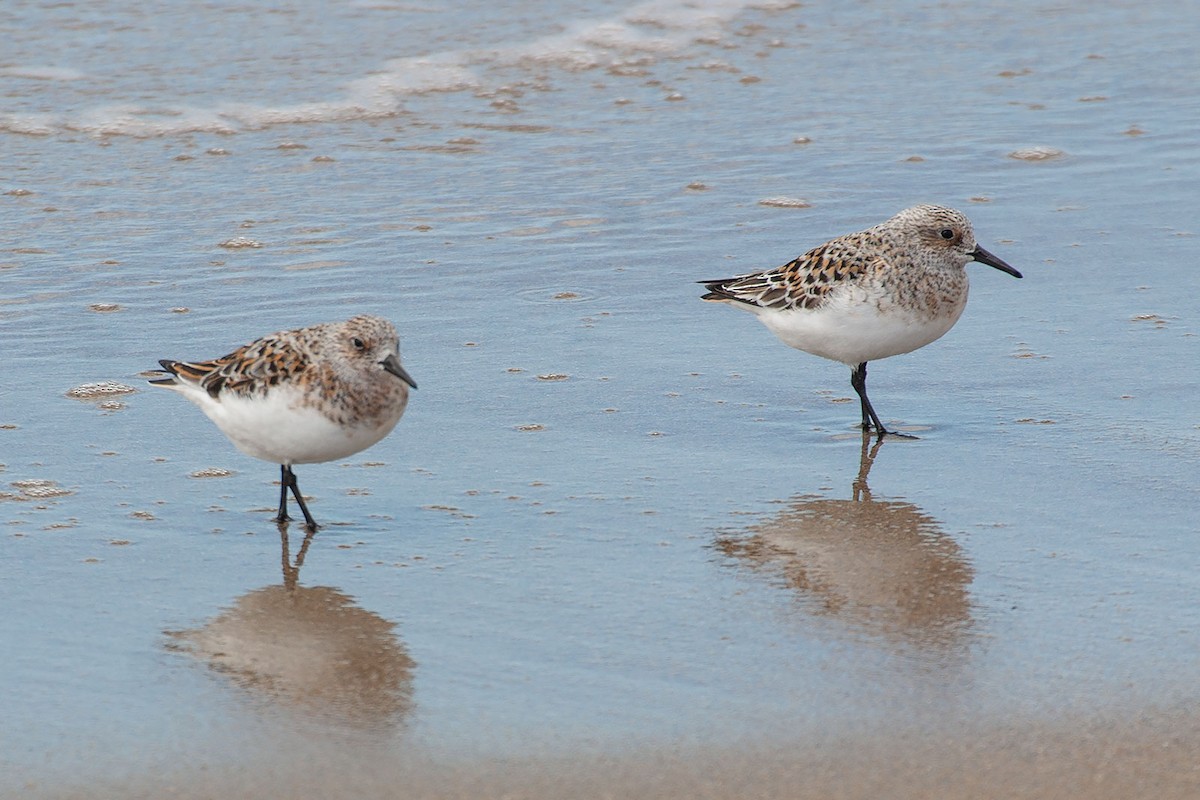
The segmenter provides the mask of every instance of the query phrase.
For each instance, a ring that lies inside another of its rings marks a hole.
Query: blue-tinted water
[[[989,11],[974,4],[663,4],[455,8],[414,4],[295,4],[283,11],[244,5],[9,4],[0,19],[8,48],[0,65],[0,355],[0,521],[3,788],[81,783],[182,763],[220,768],[285,758],[293,737],[365,736],[384,753],[418,750],[443,758],[594,752],[880,729],[1196,703],[1197,615],[1195,243],[1196,196],[1194,19],[1167,2],[1071,9],[1031,2]],[[277,470],[239,455],[193,407],[145,387],[139,374],[161,357],[210,358],[266,332],[362,312],[393,318],[418,392],[393,436],[347,463],[304,467],[299,476],[325,529],[309,544],[298,585],[337,590],[329,616],[288,626],[288,611],[235,614],[282,580],[279,536],[270,520]],[[877,517],[849,503],[862,463],[845,368],[786,349],[749,317],[698,302],[696,280],[778,265],[826,238],[874,223],[920,200],[963,207],[985,246],[1025,272],[1023,281],[975,267],[972,303],[954,331],[924,351],[872,365],[872,396],[883,417],[919,431],[920,442],[884,442],[868,475]],[[384,667],[360,690],[412,698],[356,727],[355,682],[323,707],[319,665],[348,660],[338,637],[295,641],[297,630],[363,624]],[[72,387],[108,379],[139,388],[111,410],[64,396]],[[1061,151],[1045,161],[1009,156],[1035,146]],[[188,477],[215,466],[233,477]],[[760,203],[803,198],[809,208]],[[262,247],[222,247],[241,236]]]

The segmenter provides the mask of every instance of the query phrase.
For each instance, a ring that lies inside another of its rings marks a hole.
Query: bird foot
[[[881,426],[878,427],[869,423],[862,423],[861,427],[865,434],[874,434],[878,439],[882,440],[884,436],[894,437],[894,438],[910,440],[919,440],[920,437],[914,435],[886,429]]]

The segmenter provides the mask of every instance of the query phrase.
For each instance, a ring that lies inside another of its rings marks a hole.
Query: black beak
[[[396,355],[392,354],[382,361],[380,363],[386,371],[396,376],[415,389],[418,387],[409,374],[405,371]]]
[[[1001,259],[989,252],[981,246],[977,245],[975,249],[969,254],[973,260],[986,264],[1006,273],[1011,275],[1016,278],[1022,278],[1022,274],[1014,268]]]

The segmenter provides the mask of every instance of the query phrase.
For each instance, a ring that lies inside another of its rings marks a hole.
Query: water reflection
[[[359,727],[399,726],[412,708],[413,661],[389,621],[356,605],[351,597],[331,587],[299,587],[299,572],[315,533],[307,533],[293,562],[289,555],[289,539],[286,526],[281,526],[283,583],[248,592],[201,628],[170,633],[170,648],[190,653],[256,696],[305,714]]]
[[[913,504],[898,499],[873,499],[867,478],[882,443],[864,435],[859,472],[852,485],[849,501],[810,496],[794,497],[785,512],[738,535],[717,539],[718,549],[759,571],[780,577],[803,599],[806,612],[833,618],[855,630],[899,644],[944,650],[962,642],[972,622],[968,587],[974,574],[956,542],[940,530],[938,522]]]

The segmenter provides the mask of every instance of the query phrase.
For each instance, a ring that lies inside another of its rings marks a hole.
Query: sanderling
[[[391,323],[379,317],[360,315],[343,322],[320,324],[266,336],[217,359],[201,362],[159,361],[169,376],[149,382],[179,392],[200,407],[238,449],[250,456],[281,465],[281,492],[276,522],[286,522],[289,488],[300,507],[309,530],[317,527],[303,500],[292,468],[294,464],[323,462],[346,457],[377,443],[393,429],[405,410],[410,387],[417,385],[400,364],[397,332]]]
[[[775,269],[718,280],[699,281],[709,290],[701,299],[725,303],[750,311],[787,346],[851,366],[851,384],[861,400],[863,430],[873,427],[880,437],[893,432],[886,430],[866,396],[866,362],[913,351],[940,338],[957,322],[967,302],[968,280],[964,266],[973,259],[1021,279],[1021,273],[977,244],[970,221],[960,211],[938,206],[918,204],[867,230],[840,236]]]

